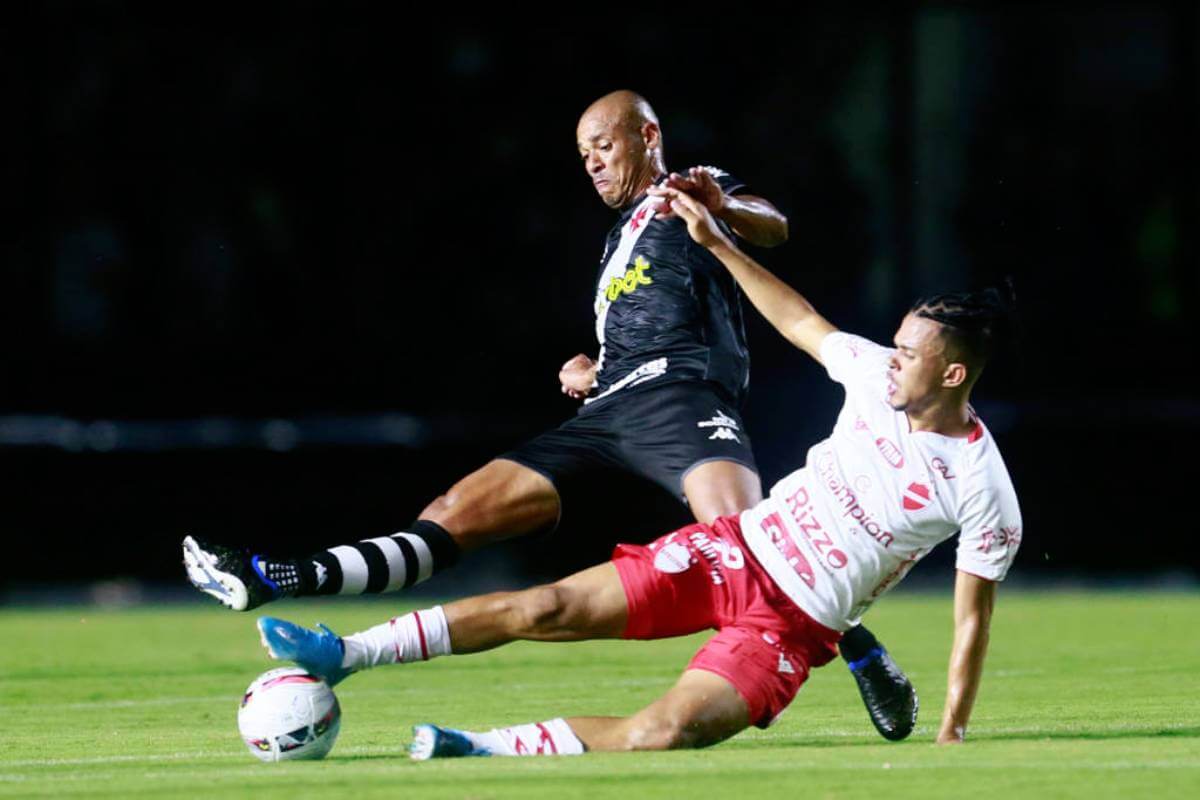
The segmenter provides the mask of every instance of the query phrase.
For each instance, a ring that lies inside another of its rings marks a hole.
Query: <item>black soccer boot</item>
[[[878,732],[887,740],[898,741],[910,736],[915,726],[918,713],[919,699],[911,682],[872,633],[860,625],[846,632],[839,644],[839,648],[853,675],[872,722]]]
[[[183,541],[183,561],[189,581],[198,589],[210,595],[229,608],[239,611],[249,610],[283,596],[293,594],[298,586],[298,578],[294,582],[290,579],[296,568],[287,562],[273,562],[269,566],[263,556],[253,555],[246,551],[202,541],[192,536],[186,536]],[[283,569],[283,583],[272,579],[263,568],[270,566]]]

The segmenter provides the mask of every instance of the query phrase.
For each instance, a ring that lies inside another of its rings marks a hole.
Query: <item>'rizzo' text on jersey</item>
[[[820,355],[831,378],[843,384],[847,395],[831,436],[809,449],[806,464],[777,483],[763,502],[742,514],[741,527],[748,546],[773,579],[807,614],[836,631],[851,628],[877,598],[894,586],[932,547],[959,532],[956,568],[990,580],[1003,580],[1015,556],[1022,538],[1021,517],[1011,479],[992,436],[977,418],[971,436],[958,438],[911,430],[906,415],[886,403],[887,369],[892,350],[857,336],[837,331],[824,337]]]
[[[626,208],[607,238],[595,297],[596,335],[601,347],[596,384],[585,404],[603,400],[625,389],[653,381],[658,383],[689,379],[707,380],[720,385],[734,402],[740,403],[748,383],[749,363],[738,287],[728,272],[708,251],[691,240],[685,224],[679,217],[662,218],[653,210],[659,199],[644,195]],[[744,185],[719,169],[705,167],[727,194],[745,192]]]

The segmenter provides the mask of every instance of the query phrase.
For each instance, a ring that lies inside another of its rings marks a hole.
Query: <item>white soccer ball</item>
[[[298,667],[271,669],[254,680],[243,695],[238,713],[238,725],[242,738],[253,755],[265,762],[299,759],[321,759],[331,750],[339,732],[341,715],[339,703],[331,688],[321,679]]]

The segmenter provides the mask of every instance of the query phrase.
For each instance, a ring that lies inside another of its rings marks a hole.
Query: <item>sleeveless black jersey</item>
[[[735,404],[742,404],[749,377],[749,356],[745,338],[739,288],[725,267],[710,253],[691,239],[682,218],[659,219],[652,208],[659,200],[644,194],[627,207],[607,237],[595,298],[596,334],[601,346],[596,384],[585,404],[601,403],[635,386],[699,379],[717,384]],[[717,168],[705,167],[727,194],[745,192],[745,185]]]

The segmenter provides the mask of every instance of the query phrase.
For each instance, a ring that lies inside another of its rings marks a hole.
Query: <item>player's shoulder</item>
[[[964,482],[970,494],[1001,495],[1010,495],[1015,498],[1015,491],[1011,477],[997,442],[983,421],[976,419],[976,428],[960,451],[958,466],[964,477]]]
[[[712,165],[698,165],[699,169],[703,170],[709,174],[725,192],[738,192],[746,189],[745,183],[722,168]]]

